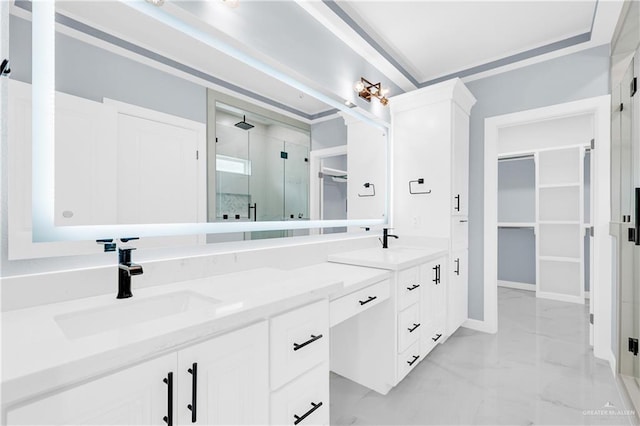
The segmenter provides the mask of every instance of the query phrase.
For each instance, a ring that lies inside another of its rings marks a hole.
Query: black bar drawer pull
[[[432,341],[437,342],[442,336],[442,334],[436,334],[436,337],[431,339],[434,340]]]
[[[409,291],[412,291],[420,287],[420,284],[414,284],[413,286],[409,287],[407,287],[408,292]]]
[[[440,284],[441,282],[441,265],[439,264],[435,267],[437,268],[436,275],[437,276],[437,280],[436,284]]]
[[[320,335],[314,336],[315,335],[310,335],[310,339],[301,344],[295,343],[293,345],[293,350],[296,351],[318,340],[324,336],[321,333]]]
[[[411,366],[419,359],[419,357],[417,354],[415,357],[414,355],[412,361],[407,361],[407,364],[408,362],[409,366]]]
[[[459,276],[460,274],[460,260],[458,257],[455,261],[456,264],[456,268],[454,272]]]
[[[378,296],[369,296],[367,300],[363,301],[359,301],[359,302],[361,306],[366,304],[378,298],[376,297]]]
[[[294,425],[297,425],[310,415],[316,410],[322,406],[323,404],[322,402],[316,403],[311,402],[312,408],[304,414],[302,416],[294,415]]]
[[[454,197],[456,200],[456,207],[455,205],[454,209],[459,212],[460,210],[460,194],[459,194]]]
[[[635,241],[635,245],[640,246],[640,187],[636,187],[635,190]]]
[[[187,370],[192,376],[192,400],[191,404],[188,404],[187,407],[191,412],[191,419],[192,423],[196,423],[197,419],[197,363],[193,363],[191,368]]]
[[[420,325],[420,323],[415,324],[414,322],[413,327],[407,329],[411,333],[417,329]]]
[[[440,265],[437,265],[432,268],[434,271],[434,277],[432,281],[436,284],[438,284],[439,275],[438,272],[438,266]]]
[[[173,372],[168,372],[167,377],[162,380],[168,386],[168,390],[167,395],[168,395],[167,404],[167,411],[168,411],[167,415],[163,417],[164,422],[169,426],[173,426]]]

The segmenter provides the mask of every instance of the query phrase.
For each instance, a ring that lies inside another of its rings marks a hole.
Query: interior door
[[[197,174],[199,157],[196,132],[177,126],[127,115],[121,113],[118,118],[118,219],[118,223],[124,224],[141,223],[198,223],[198,178]]]

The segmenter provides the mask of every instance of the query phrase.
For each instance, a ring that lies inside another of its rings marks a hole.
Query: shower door
[[[249,133],[236,127],[218,123],[217,127],[216,160],[216,188],[215,221],[228,222],[240,221],[249,219],[249,212],[248,207],[252,200],[249,189],[250,179],[253,168],[249,150]]]
[[[309,220],[309,147],[291,142],[284,141],[283,146],[283,150],[286,154],[286,160],[283,160],[284,164],[283,184],[284,188],[284,204],[283,206],[284,220],[296,221]],[[308,235],[309,230],[289,230],[289,236]]]

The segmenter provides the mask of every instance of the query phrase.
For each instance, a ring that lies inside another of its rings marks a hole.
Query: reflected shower
[[[243,120],[235,124],[235,126],[244,130],[248,130],[254,127],[255,126],[246,122],[246,116],[243,116]]]

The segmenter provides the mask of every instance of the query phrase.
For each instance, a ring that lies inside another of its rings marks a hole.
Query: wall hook
[[[420,185],[424,184],[424,178],[420,178],[416,180],[410,180],[409,183],[409,193],[414,195],[419,194],[430,194],[431,192],[431,190],[425,191],[414,192],[412,188],[412,184],[415,183],[419,184]]]
[[[374,197],[376,193],[375,192],[375,185],[372,183],[367,182],[363,184],[364,189],[365,188],[370,188],[372,189],[372,193],[370,194],[362,194],[358,193],[357,195],[360,197]]]

